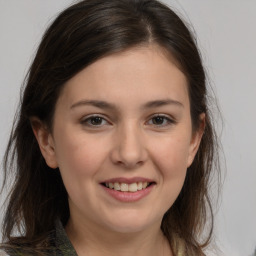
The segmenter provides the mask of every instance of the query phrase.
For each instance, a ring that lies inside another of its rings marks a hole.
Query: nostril
[[[115,164],[118,165],[122,166],[127,169],[137,168],[138,167],[143,165],[145,163],[142,161],[135,162],[131,161],[124,161],[118,160],[120,161],[116,161]]]

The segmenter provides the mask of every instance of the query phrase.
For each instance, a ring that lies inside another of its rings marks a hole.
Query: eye
[[[96,115],[92,116],[86,118],[81,121],[81,125],[82,124],[86,126],[93,127],[99,127],[109,124],[109,122],[107,120],[100,116]]]
[[[162,127],[174,124],[175,122],[174,120],[167,116],[163,115],[158,114],[160,115],[153,116],[148,122],[149,125],[153,125],[158,127]]]

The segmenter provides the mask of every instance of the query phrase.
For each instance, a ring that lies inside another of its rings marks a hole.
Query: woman
[[[210,175],[216,154],[216,141],[207,103],[206,79],[199,52],[192,35],[178,16],[166,6],[155,0],[83,0],[63,11],[45,33],[29,72],[18,116],[5,155],[5,178],[11,170],[15,173],[15,181],[10,195],[3,226],[3,250],[9,255],[171,255],[204,255],[203,250],[209,242],[211,237],[213,216],[208,192]],[[206,220],[210,227],[206,236],[202,238],[202,232],[206,232]],[[16,230],[21,233],[14,236]]]

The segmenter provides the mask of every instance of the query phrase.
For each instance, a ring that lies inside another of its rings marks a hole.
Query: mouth
[[[110,189],[121,192],[129,192],[133,193],[147,189],[147,188],[156,184],[155,182],[140,181],[138,182],[129,183],[127,182],[107,182],[99,183],[103,186]]]
[[[156,182],[150,179],[142,177],[135,177],[131,178],[119,177],[120,178],[115,178],[102,181],[100,184],[104,190],[109,195],[113,198],[121,202],[127,203],[130,202],[135,202],[140,200],[146,197],[153,191],[153,187],[157,184]]]

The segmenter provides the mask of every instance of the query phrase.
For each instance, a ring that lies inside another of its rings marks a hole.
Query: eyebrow
[[[89,105],[94,106],[98,108],[105,109],[113,110],[116,109],[115,105],[107,102],[106,101],[92,100],[83,100],[79,101],[75,103],[70,107],[71,109],[82,106]]]
[[[73,104],[70,108],[72,109],[74,108],[88,105],[96,107],[101,109],[114,110],[119,109],[113,104],[105,101],[95,100],[82,100]],[[184,107],[184,105],[180,102],[175,100],[169,99],[160,99],[162,100],[158,100],[150,101],[144,104],[141,108],[143,109],[147,109],[164,106],[167,105],[175,105],[179,107]]]
[[[142,108],[145,109],[151,108],[164,106],[167,105],[175,105],[180,107],[184,107],[184,106],[181,102],[171,99],[161,99],[163,100],[158,100],[150,101],[143,105]]]

